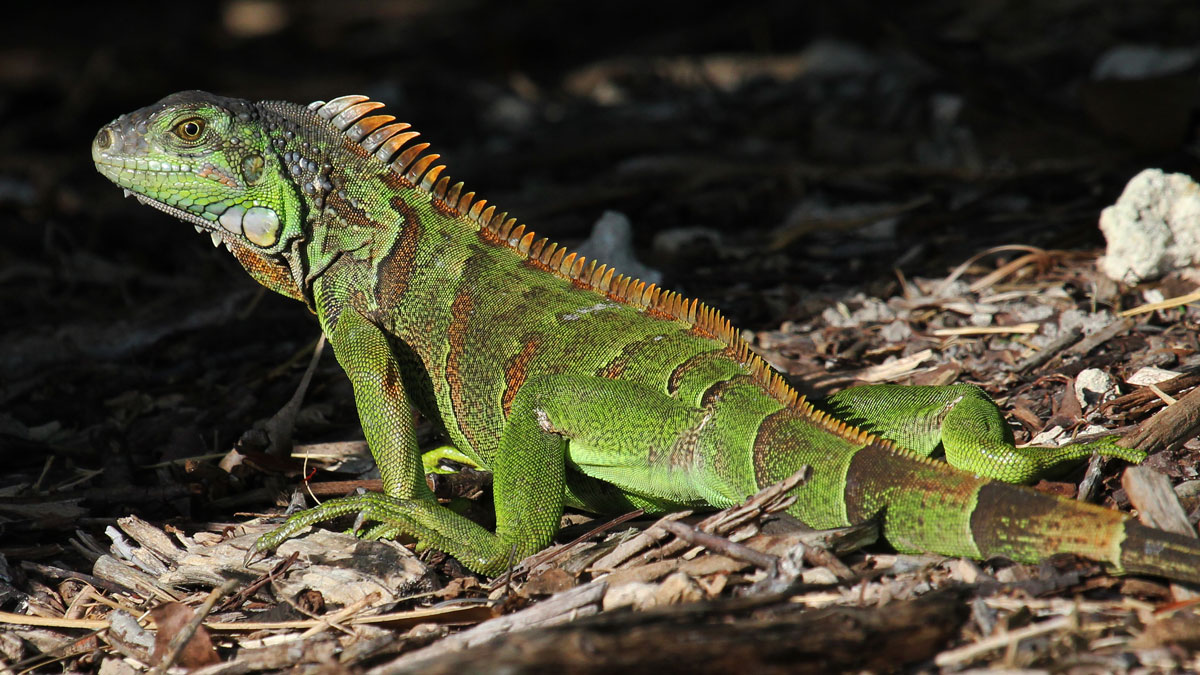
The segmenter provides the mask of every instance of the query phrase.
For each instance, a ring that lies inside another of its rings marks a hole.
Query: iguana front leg
[[[544,546],[557,528],[562,509],[563,438],[538,432],[531,417],[506,427],[506,433],[514,438],[508,444],[521,446],[530,465],[524,469],[531,486],[520,493],[526,509],[511,509],[496,535],[438,503],[428,487],[412,421],[409,392],[405,388],[399,364],[382,329],[349,307],[341,312],[328,333],[334,352],[352,384],[364,435],[381,474],[384,492],[334,499],[290,517],[283,525],[257,539],[255,548],[260,551],[270,550],[312,524],[357,512],[361,521],[381,523],[365,532],[370,539],[407,533],[417,538],[422,547],[432,547],[453,554],[471,568],[490,572],[502,567],[511,551],[523,556]],[[494,491],[501,496],[513,487],[502,485],[498,474]]]
[[[501,573],[510,560],[520,560],[544,548],[558,529],[566,493],[567,450],[572,447],[582,472],[615,476],[614,483],[640,486],[646,477],[651,494],[644,497],[629,495],[630,506],[662,506],[678,496],[695,497],[685,467],[670,472],[661,495],[653,491],[655,483],[647,467],[647,453],[658,453],[665,464],[676,441],[703,422],[701,413],[659,393],[628,383],[587,376],[544,376],[527,381],[515,397],[491,464],[497,525],[494,533],[438,503],[427,486],[399,367],[381,330],[357,313],[349,309],[340,316],[329,340],[352,383],[364,432],[383,479],[384,492],[335,499],[289,518],[282,526],[258,538],[256,550],[269,550],[312,524],[355,512],[364,521],[380,523],[365,532],[371,538],[412,535],[421,545],[450,553],[471,569],[488,574]],[[614,434],[609,420],[613,409],[639,410],[640,424],[634,425]],[[613,495],[585,490],[573,492],[574,502]]]
[[[425,487],[423,495],[414,490],[396,490],[384,479],[386,493],[358,495],[331,501],[290,518],[283,526],[259,539],[256,545],[260,550],[272,547],[309,525],[336,516],[357,512],[361,521],[379,523],[365,532],[367,538],[394,537],[404,533],[417,539],[419,548],[432,548],[452,554],[470,569],[487,574],[500,573],[509,561],[521,559],[545,547],[558,528],[564,500],[566,438],[545,428],[528,402],[529,398],[518,396],[501,435],[500,446],[492,465],[497,524],[495,533],[439,504]],[[359,406],[368,441],[381,471],[398,472],[389,462],[404,461],[419,469],[423,466],[414,446],[394,454],[376,445],[377,429],[393,420],[408,420],[410,416],[391,414],[390,406]],[[363,400],[356,385],[356,399]],[[419,482],[425,486],[423,474]]]
[[[371,507],[380,499],[435,501],[424,477],[424,468],[416,437],[410,406],[410,397],[403,384],[400,368],[382,330],[353,309],[345,309],[327,332],[330,345],[352,384],[361,424],[369,447],[381,475],[383,490],[382,495],[361,495],[331,500],[290,517],[282,526],[261,536],[255,543],[256,551],[271,550],[307,526]]]
[[[1133,463],[1140,463],[1147,456],[1143,451],[1118,446],[1113,435],[1093,441],[1056,447],[1029,446],[1020,448],[1015,446],[1012,432],[999,409],[983,390],[973,384],[940,386],[869,385],[849,388],[829,398],[824,405],[838,418],[862,427],[919,454],[930,456],[941,445],[948,463],[962,470],[1011,483],[1026,483],[1061,473],[1093,453],[1120,458]]]

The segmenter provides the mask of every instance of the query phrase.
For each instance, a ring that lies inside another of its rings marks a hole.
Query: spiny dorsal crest
[[[586,259],[545,238],[539,239],[505,212],[499,213],[482,198],[477,199],[474,192],[463,192],[463,183],[450,184],[450,177],[441,175],[445,165],[431,166],[441,155],[431,153],[422,155],[429,147],[428,142],[403,147],[420,134],[388,114],[369,114],[385,106],[362,95],[347,95],[328,101],[314,101],[308,107],[412,184],[429,193],[458,216],[464,217],[476,225],[484,238],[505,245],[539,266],[574,283],[662,318],[681,321],[709,337],[728,345],[734,356],[768,392],[782,403],[810,416],[830,431],[856,442],[867,442],[875,437],[818,412],[787,383],[785,379],[752,350],[729,321],[716,310],[696,300],[616,272],[613,268]]]

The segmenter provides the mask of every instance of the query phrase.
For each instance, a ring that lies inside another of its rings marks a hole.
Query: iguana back
[[[1191,540],[1138,526],[1120,513],[991,481],[975,472],[1026,481],[1047,466],[1097,450],[1137,460],[1142,455],[1108,444],[1031,455],[1011,448],[1011,434],[985,395],[972,387],[847,390],[832,406],[873,425],[892,439],[914,439],[907,450],[815,410],[758,357],[720,314],[702,304],[627,277],[540,238],[451,180],[413,132],[363,97],[344,97],[306,107],[280,102],[251,102],[187,91],[120,118],[100,131],[92,148],[98,170],[145,202],[192,223],[229,248],[255,279],[313,309],[354,386],[360,417],[384,481],[384,493],[335,500],[294,518],[259,543],[267,548],[316,521],[353,510],[379,523],[368,536],[410,534],[490,574],[548,544],[565,504],[607,513],[639,507],[658,512],[694,506],[726,507],[807,465],[812,478],[797,490],[792,513],[814,527],[842,526],[882,513],[886,537],[897,548],[978,557],[1001,555],[1031,562],[1062,551],[1087,555],[1119,569],[1200,580],[1200,548]],[[497,532],[491,533],[437,504],[425,485],[409,405],[441,424],[450,443],[495,477]],[[952,460],[962,451],[968,474],[923,456],[942,443]],[[968,431],[929,437],[931,424],[958,415]]]

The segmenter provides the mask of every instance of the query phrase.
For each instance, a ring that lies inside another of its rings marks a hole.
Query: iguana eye
[[[194,141],[198,140],[203,132],[205,124],[203,120],[199,118],[189,118],[178,123],[174,129],[175,134],[185,141]]]

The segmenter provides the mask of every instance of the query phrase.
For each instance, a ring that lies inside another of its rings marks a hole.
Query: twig
[[[1061,333],[1058,337],[1049,344],[1018,362],[1014,368],[1016,372],[1023,373],[1036,368],[1051,360],[1061,352],[1076,343],[1083,335],[1082,326],[1075,326],[1070,329]]]
[[[378,615],[356,617],[346,623],[353,625],[415,625],[419,623],[472,623],[489,617],[492,609],[476,604],[466,606],[453,606],[414,610]],[[46,617],[5,612],[0,612],[0,624],[95,630],[109,628],[110,622],[103,619],[73,619]],[[303,619],[271,622],[247,621],[221,622],[204,622],[205,629],[216,632],[250,632],[273,630],[307,629],[322,624],[318,619]]]
[[[1092,502],[1106,463],[1104,457],[1098,454],[1093,454],[1089,461],[1086,471],[1077,489],[1076,500],[1083,502]]]
[[[977,261],[989,255],[996,253],[1010,251],[1023,251],[1036,254],[1047,254],[1045,250],[1040,248],[1026,245],[1003,245],[988,249],[969,258],[953,270],[930,294],[934,297],[942,297],[951,284]]]
[[[933,353],[931,349],[925,349],[910,355],[898,358],[892,361],[867,367],[855,373],[848,373],[855,378],[867,382],[877,382],[895,379],[912,371],[924,361],[932,357]]]
[[[1173,490],[1167,477],[1148,467],[1142,466],[1131,466],[1126,469],[1122,476],[1122,486],[1127,492],[1131,502],[1138,511],[1138,520],[1149,527],[1192,537],[1196,537],[1196,532],[1190,523]]]
[[[959,648],[945,651],[935,656],[935,664],[943,668],[961,665],[970,661],[991,651],[1014,645],[1022,640],[1045,634],[1069,629],[1076,623],[1076,617],[1068,615],[1033,624],[1020,629],[999,634]]]
[[[546,550],[525,559],[520,567],[526,570],[532,570],[541,565],[557,559],[581,543],[597,535],[645,514],[644,509],[638,509],[607,521],[591,529],[562,546]],[[507,580],[511,577],[510,573],[506,572],[502,578],[498,578],[493,581],[490,587],[495,588],[498,583],[503,581],[507,586]]]
[[[1142,466],[1134,466],[1126,469],[1122,476],[1122,486],[1126,491],[1132,504],[1138,511],[1138,520],[1146,526],[1194,538],[1196,534],[1167,477],[1148,467]],[[1171,588],[1175,601],[1183,601],[1197,598],[1199,594],[1190,586],[1172,582]]]
[[[278,564],[271,570],[260,577],[222,604],[218,612],[230,611],[236,609],[262,587],[283,575],[298,558],[300,551],[294,551],[289,557]]]
[[[406,654],[391,662],[368,671],[369,675],[385,675],[404,672],[419,672],[421,663],[447,653],[455,652],[488,642],[502,635],[524,629],[554,625],[580,617],[599,613],[601,602],[609,584],[601,580],[591,582],[560,593],[518,612],[486,621],[474,627],[443,639],[425,648]]]
[[[767,514],[784,510],[795,502],[796,497],[789,492],[807,480],[810,473],[810,467],[805,465],[789,477],[764,488],[741,504],[718,512],[697,523],[696,528],[703,532],[725,536]],[[678,554],[689,547],[686,540],[679,538],[661,548],[657,553],[664,558]]]
[[[32,571],[55,580],[76,580],[104,590],[111,593],[122,593],[131,592],[128,588],[101,578],[88,574],[45,565],[30,561],[22,561],[20,565],[21,569]]]
[[[323,331],[314,345],[312,355],[300,382],[289,401],[274,415],[267,421],[265,430],[270,444],[268,453],[277,456],[285,456],[292,451],[293,444],[293,435],[296,419],[313,375],[321,357],[326,339]]]
[[[668,521],[659,525],[669,532],[693,545],[698,545],[732,558],[746,562],[767,570],[776,570],[779,560],[776,556],[760,552],[742,544],[733,542],[726,538],[704,532],[677,521]]]
[[[1004,278],[1031,264],[1049,262],[1052,253],[1044,250],[1039,250],[1022,256],[1005,264],[970,284],[968,290],[975,293],[986,290]]]
[[[1169,406],[1177,402],[1177,399],[1165,393],[1155,384],[1149,384],[1148,387],[1154,394],[1168,406]]]
[[[320,617],[314,617],[321,623],[310,628],[300,635],[300,639],[306,639],[322,632],[331,627],[335,627],[339,630],[352,636],[354,632],[342,625],[343,620],[352,616],[366,607],[373,605],[381,598],[377,590],[372,592],[352,603],[340,610]]]
[[[1135,322],[1127,318],[1111,322],[1103,328],[1085,337],[1067,351],[1069,355],[1083,356],[1102,344],[1131,330]]]
[[[987,335],[1002,334],[1036,334],[1039,328],[1039,324],[1030,322],[1008,326],[968,326],[953,328],[944,328],[931,331],[932,335],[940,337],[953,336]]]
[[[661,518],[653,525],[626,541],[622,542],[606,555],[594,561],[591,566],[592,570],[597,572],[615,569],[615,568],[669,535],[661,526],[663,522],[680,519],[691,515],[691,511],[683,511],[666,515]]]
[[[1167,309],[1195,302],[1200,301],[1200,289],[1188,294],[1167,299],[1157,302],[1143,304],[1137,307],[1122,311],[1118,315],[1122,317],[1128,317],[1163,309]]]
[[[84,629],[97,630],[109,627],[109,621],[101,619],[71,619],[51,617],[45,617],[7,612],[0,612],[0,624],[61,628]]]
[[[814,567],[825,567],[841,581],[848,581],[855,578],[855,573],[830,550],[820,546],[805,546],[803,553],[803,558],[805,562]]]
[[[1103,404],[1099,408],[1100,413],[1110,417],[1122,415],[1136,415],[1144,413],[1150,408],[1158,406],[1163,400],[1147,387],[1139,387],[1131,392]],[[1171,379],[1160,382],[1155,385],[1159,390],[1175,399],[1176,395],[1200,384],[1200,373],[1193,369],[1183,373]]]

